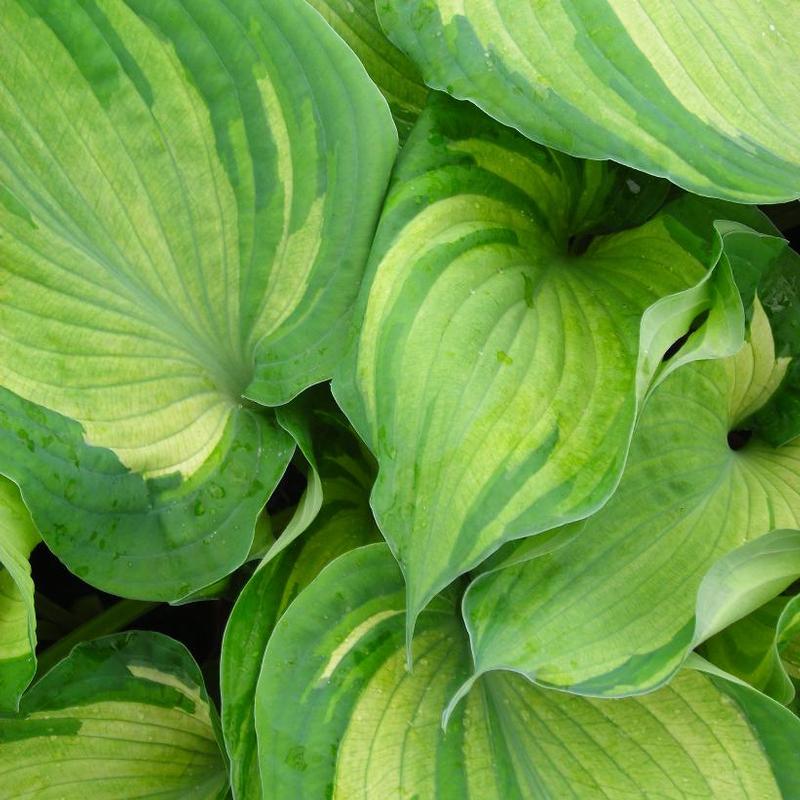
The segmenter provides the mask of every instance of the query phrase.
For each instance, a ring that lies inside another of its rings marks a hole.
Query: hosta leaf
[[[753,611],[785,590],[800,574],[800,530],[776,530],[748,541],[727,553],[714,563],[703,578],[697,591],[694,643],[702,642]]]
[[[791,0],[764,0],[755,4],[724,0],[711,6],[701,0],[676,4],[668,0],[644,0],[637,2],[570,0],[377,0],[378,17],[392,40],[418,64],[428,85],[474,102],[495,118],[522,131],[528,138],[577,156],[596,159],[608,158],[669,179],[699,194],[746,202],[776,202],[800,195],[800,10]]]
[[[793,683],[795,688],[795,696],[790,706],[799,717],[800,715],[800,702],[798,698],[800,694],[800,634],[797,633],[784,645],[781,653],[783,665],[786,671]]]
[[[227,795],[227,771],[218,743],[216,714],[208,699],[198,667],[183,646],[161,634],[134,632],[108,637],[79,645],[24,696],[19,717],[0,720],[0,795],[8,800],[35,797],[39,800],[117,800],[135,797],[157,797],[166,800],[220,800]]]
[[[788,248],[761,280],[758,291],[770,320],[775,336],[776,351],[779,356],[793,358],[781,385],[764,408],[759,411],[752,422],[769,442],[777,446],[785,443],[800,435],[800,256]]]
[[[360,515],[366,514],[371,519],[368,504],[368,495],[374,480],[375,468],[374,459],[358,438],[332,398],[329,385],[311,387],[293,402],[277,410],[278,421],[292,436],[309,465],[309,474],[307,488],[294,516],[264,557],[268,561],[305,531],[317,516],[324,500],[328,505],[342,503],[342,509],[351,507]]]
[[[789,597],[778,596],[709,639],[703,646],[703,655],[716,666],[741,679],[784,704],[788,704],[794,699],[796,691],[786,666],[782,661],[781,653],[791,642],[793,638],[800,636],[800,596]]]
[[[301,396],[302,405],[293,404],[281,412],[298,423],[311,420],[315,434],[314,473],[318,476],[321,507],[302,538],[286,548],[282,547],[254,573],[238,597],[226,627],[221,656],[222,717],[225,739],[231,762],[231,781],[235,798],[259,798],[261,793],[254,722],[254,695],[263,653],[274,626],[292,600],[335,557],[353,548],[377,540],[379,535],[369,508],[369,493],[374,477],[374,469],[369,455],[331,406],[330,396],[316,389]]]
[[[403,578],[385,545],[372,545],[344,555],[327,567],[285,613],[267,647],[258,687],[256,712],[264,798],[298,797],[391,800],[398,798],[508,800],[544,800],[557,797],[602,798],[767,798],[792,797],[800,788],[792,761],[800,744],[800,719],[752,689],[692,671],[682,672],[669,686],[651,695],[618,701],[592,700],[538,688],[518,675],[499,672],[483,678],[453,714],[444,733],[440,724],[442,708],[453,689],[471,669],[468,650],[452,594],[440,596],[421,614],[414,640],[415,666],[411,674],[404,668]]]
[[[172,600],[213,582],[241,563],[251,545],[254,521],[291,455],[292,443],[270,412],[260,412],[244,398],[268,405],[283,404],[308,385],[329,377],[346,342],[348,318],[397,142],[387,106],[354,55],[303,0],[188,0],[179,4],[141,0],[11,0],[3,5],[0,65],[0,260],[2,271],[0,386],[3,469],[19,484],[47,544],[82,578],[118,594]]]
[[[740,346],[745,325],[733,275],[750,259],[772,258],[783,243],[732,224],[714,228],[714,220],[727,216],[756,227],[764,223],[754,210],[684,196],[642,224],[641,201],[652,215],[652,200],[636,181],[648,179],[613,164],[579,161],[532,144],[471,108],[438,95],[420,120],[401,158],[376,237],[362,301],[359,344],[334,381],[334,394],[378,459],[380,470],[372,501],[379,525],[399,560],[408,583],[409,623],[433,595],[504,543],[586,516],[602,505],[618,482],[637,408],[654,375],[690,359],[733,352]],[[662,366],[662,355],[704,310],[710,317],[670,362]],[[631,228],[586,240],[586,233],[611,226]],[[730,241],[740,253],[736,260],[722,253]],[[626,215],[620,193],[629,199]]]
[[[34,589],[28,557],[39,540],[39,536],[22,501],[17,487],[8,480],[0,478],[0,712],[16,711],[19,698],[35,674],[36,618],[34,606]]]
[[[126,597],[169,600],[184,598],[240,565],[249,552],[256,518],[294,450],[290,437],[275,422],[245,408],[234,411],[221,440],[200,470],[183,482],[179,475],[150,479],[128,470],[111,450],[89,445],[79,423],[26,401],[0,388],[0,448],[4,452],[1,470],[18,481],[33,518],[48,546],[83,580]]]
[[[464,608],[478,672],[496,668],[516,669],[538,682],[588,694],[626,694],[650,689],[672,675],[692,647],[786,588],[800,568],[796,531],[758,540],[774,528],[800,528],[800,438],[776,450],[755,435],[740,449],[732,449],[728,438],[743,417],[759,407],[782,380],[787,360],[775,357],[767,318],[758,303],[754,309],[748,343],[732,358],[691,364],[673,373],[652,395],[644,410],[620,486],[607,505],[588,521],[579,535],[560,548],[539,558],[480,577],[466,593]]]
[[[415,65],[387,39],[379,24],[373,0],[308,0],[358,55],[372,79],[379,87],[389,103],[401,140],[405,140],[424,105],[428,91],[424,85]]]

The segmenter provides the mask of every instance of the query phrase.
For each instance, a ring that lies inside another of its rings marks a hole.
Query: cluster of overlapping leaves
[[[795,694],[800,665],[800,457],[800,260],[757,206],[800,196],[800,9],[790,1],[552,0],[278,0],[3,0],[0,7],[0,456],[0,795],[4,798],[417,798],[800,798],[800,729]],[[87,584],[120,597],[177,603],[213,597],[229,576],[248,576],[228,621],[221,652],[221,722],[191,656],[180,644],[154,631],[122,632],[82,643],[36,682],[36,614],[29,556],[40,541]],[[301,501],[272,519],[263,510],[291,461],[306,471]]]

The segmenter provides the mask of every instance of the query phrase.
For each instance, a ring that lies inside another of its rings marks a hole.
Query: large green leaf
[[[28,557],[40,539],[15,485],[6,479],[0,478],[0,712],[16,711],[19,697],[35,675],[36,619],[34,604],[34,589]]]
[[[102,588],[128,596],[173,600],[218,579],[242,562],[251,544],[254,520],[286,466],[293,444],[269,413],[252,404],[280,405],[311,384],[329,377],[347,342],[349,317],[397,144],[387,105],[350,49],[303,0],[188,0],[178,3],[150,0],[10,0],[3,5],[0,62],[0,331],[0,439],[4,471],[18,483],[46,542],[73,571]]]
[[[714,227],[714,220],[727,217],[756,226],[765,225],[755,210],[684,196],[647,221],[664,198],[651,179],[613,164],[576,160],[531,143],[467,105],[436,96],[404,149],[377,233],[359,315],[360,335],[357,346],[334,380],[334,394],[378,459],[380,470],[372,501],[380,527],[400,562],[408,583],[409,623],[431,597],[506,541],[534,534],[591,514],[608,499],[622,470],[637,409],[654,376],[660,378],[686,360],[735,352],[745,331],[741,303],[731,274],[773,259],[784,243],[731,224]],[[661,357],[704,310],[709,319],[666,365]],[[633,225],[622,232],[590,236]],[[739,255],[728,258],[729,244]]]
[[[483,678],[453,714],[444,733],[441,724],[442,706],[470,668],[468,649],[452,594],[440,596],[421,615],[414,641],[415,667],[411,674],[404,668],[403,578],[385,545],[373,545],[348,553],[335,561],[302,593],[279,622],[266,650],[258,687],[256,712],[264,798],[340,798],[350,800],[446,799],[548,800],[552,798],[775,798],[795,796],[800,789],[793,759],[800,744],[800,721],[776,703],[750,689],[692,671],[682,672],[669,686],[645,697],[611,701],[590,700],[536,687],[518,675],[500,672]]]
[[[151,797],[163,800],[221,800],[228,792],[227,770],[218,742],[218,724],[197,666],[183,646],[161,634],[133,632],[111,636],[78,646],[23,697],[19,716],[0,720],[0,796],[8,800],[34,797],[39,800],[114,800]]]
[[[502,122],[515,127],[533,140],[580,157],[614,160],[660,176],[702,195],[746,202],[776,202],[800,196],[800,7],[791,0],[762,0],[758,2],[687,0],[677,5],[671,0],[551,0],[377,0],[380,21],[394,42],[417,62],[428,85],[473,102]]]
[[[373,80],[381,90],[389,103],[401,140],[405,140],[424,105],[428,90],[424,85],[415,65],[387,39],[380,27],[373,0],[308,0],[343,38],[359,57]]]
[[[579,535],[554,552],[483,576],[470,587],[463,603],[478,672],[499,668],[515,669],[536,681],[588,694],[628,694],[653,688],[674,673],[692,647],[783,590],[800,571],[800,533],[792,531],[763,536],[775,528],[800,528],[800,438],[776,450],[755,435],[741,449],[731,449],[728,436],[741,420],[765,402],[786,371],[786,359],[775,358],[769,324],[759,304],[755,305],[748,343],[732,358],[690,364],[673,373],[654,393],[644,411],[620,486],[607,505],[588,521]]]
[[[302,539],[289,544],[279,539],[269,557],[252,576],[237,599],[226,627],[221,658],[222,721],[225,740],[231,763],[231,783],[235,797],[250,800],[261,796],[261,780],[258,765],[254,710],[255,691],[264,649],[278,619],[302,589],[333,559],[346,551],[380,539],[369,508],[369,494],[374,478],[374,466],[371,459],[339,414],[335,414],[327,387],[324,393],[316,387],[280,412],[284,423],[297,431],[304,427],[314,431],[314,446],[308,451],[321,500],[314,518]],[[293,531],[285,531],[283,536],[302,532],[298,523]],[[298,436],[301,443],[308,437]]]

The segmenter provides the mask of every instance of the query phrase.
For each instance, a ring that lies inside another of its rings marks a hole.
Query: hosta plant
[[[486,0],[0,0],[0,797],[39,799],[413,800],[607,798],[800,798],[800,258],[790,246],[800,220],[800,197],[800,11],[793,2]]]

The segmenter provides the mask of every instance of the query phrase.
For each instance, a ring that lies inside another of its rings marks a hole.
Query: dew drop
[[[216,483],[212,483],[208,488],[208,493],[212,498],[216,499],[220,499],[225,497],[226,493],[225,489],[220,485]]]

